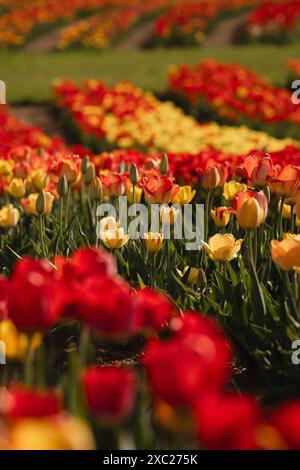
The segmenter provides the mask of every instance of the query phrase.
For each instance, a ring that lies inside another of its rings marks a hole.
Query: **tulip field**
[[[6,81],[7,104],[0,104],[0,450],[150,450],[300,450],[300,0],[214,0],[155,0],[143,3],[136,0],[30,0],[26,1],[0,0],[0,80]],[[232,41],[215,48],[208,42],[219,38]],[[257,52],[262,61],[251,65],[246,61]],[[264,51],[278,51],[271,59],[265,58]],[[225,29],[232,28],[230,39]]]

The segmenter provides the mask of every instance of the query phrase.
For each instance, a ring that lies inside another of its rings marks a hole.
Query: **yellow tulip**
[[[247,190],[247,185],[231,180],[233,181],[226,182],[224,185],[223,194],[224,198],[228,201],[232,201],[235,197],[238,194]]]
[[[49,178],[47,174],[44,169],[36,169],[38,170],[33,170],[29,175],[27,180],[27,184],[28,188],[31,192],[36,192],[40,191],[45,188],[48,184],[49,182]]]
[[[258,201],[254,198],[247,199],[238,207],[236,215],[239,224],[242,228],[247,229],[254,229],[258,227],[264,220],[265,214],[261,206]]]
[[[300,267],[300,239],[285,239],[281,241],[275,240],[271,240],[271,255],[273,260],[282,270],[286,271],[290,271],[294,269],[294,267]]]
[[[25,333],[21,333],[17,330],[15,326],[11,320],[2,320],[0,323],[0,339],[5,345],[5,353],[7,359],[21,359],[25,357],[27,353],[30,345],[32,349],[37,350],[40,346],[42,341],[42,337],[40,333],[34,333],[31,339],[31,343],[29,343],[29,338]]]
[[[157,233],[149,232],[144,234],[145,244],[146,242],[146,247],[148,251],[153,253],[158,252],[161,250],[163,242],[163,238],[164,238],[162,233]]]
[[[9,229],[16,226],[18,224],[20,217],[20,212],[10,204],[8,205],[3,207],[0,211],[0,227],[5,229]]]
[[[191,186],[181,186],[177,194],[172,198],[171,202],[174,204],[184,205],[190,203],[194,197],[196,193],[196,190],[192,190]]]
[[[0,160],[0,176],[7,177],[12,175],[13,173],[13,163],[12,161],[4,160]]]
[[[285,219],[290,219],[291,217],[291,206],[287,204],[284,204],[283,207],[282,218]],[[278,206],[278,211],[280,211],[281,201],[279,201]]]
[[[22,205],[26,214],[31,215],[39,215],[36,208],[37,198],[38,200],[39,194],[37,193],[33,193],[35,194],[30,194],[26,199],[22,200]],[[47,215],[51,212],[54,199],[54,197],[51,193],[47,192],[44,193],[45,197],[45,205],[44,210],[42,215]]]
[[[139,204],[141,200],[143,191],[142,189],[136,186],[135,187],[134,202],[135,204]],[[128,200],[130,204],[133,204],[133,185],[128,185],[126,188],[126,193]]]
[[[100,233],[100,238],[102,242],[107,248],[114,249],[118,249],[125,245],[129,240],[129,235],[125,235],[124,230],[123,228],[116,228],[113,230],[108,230],[101,232]]]
[[[189,269],[189,274],[187,280],[188,283],[193,285],[197,285],[199,283],[199,279],[200,269],[196,268],[187,266],[184,270],[183,272],[183,276]]]
[[[72,417],[68,415],[59,415],[54,417],[32,418],[23,418],[12,423],[9,438],[10,444],[9,448],[12,450],[94,450],[95,446],[94,439],[91,431],[87,424],[81,419]]]
[[[202,242],[203,246],[205,250],[213,261],[230,261],[237,257],[237,253],[240,251],[243,240],[242,239],[236,240],[232,234],[216,234],[208,240],[208,243]]]
[[[220,207],[213,210],[211,210],[211,216],[214,221],[215,225],[218,227],[223,227],[223,228],[227,226],[230,220],[231,215],[228,209],[228,207]]]
[[[21,198],[25,195],[26,189],[26,185],[22,178],[14,178],[10,183],[7,190],[11,196],[17,198]]]

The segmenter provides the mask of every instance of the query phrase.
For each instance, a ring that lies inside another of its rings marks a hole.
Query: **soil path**
[[[53,52],[56,48],[59,41],[60,35],[62,31],[67,27],[66,26],[60,27],[41,35],[40,35],[24,46],[24,51],[30,53],[48,53]]]
[[[26,124],[37,127],[41,128],[46,134],[50,136],[59,135],[63,135],[63,131],[62,127],[51,111],[51,106],[42,104],[40,105],[19,105],[11,106],[12,111],[15,116],[21,121]]]
[[[150,41],[154,34],[155,30],[155,24],[156,24],[155,20],[150,20],[143,23],[135,28],[117,45],[117,49],[122,50],[133,50],[142,49]]]
[[[207,48],[212,47],[217,47],[226,46],[234,44],[237,37],[237,33],[243,28],[246,20],[250,13],[244,13],[232,18],[225,19],[218,24],[216,26],[207,37],[204,41],[203,46]]]

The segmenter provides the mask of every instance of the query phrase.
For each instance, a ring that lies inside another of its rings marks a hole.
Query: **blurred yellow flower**
[[[92,450],[96,447],[91,430],[83,420],[65,414],[57,416],[38,418],[23,418],[12,422],[10,429],[10,444],[9,448],[12,450]]]
[[[29,215],[39,215],[37,211],[36,205],[39,194],[37,193],[33,193],[35,194],[30,194],[27,198],[22,200],[22,205],[26,214]],[[47,215],[51,212],[54,199],[54,197],[51,193],[47,192],[44,193],[45,197],[45,204],[44,208],[43,215]]]
[[[7,190],[11,196],[16,198],[20,198],[24,197],[26,189],[26,184],[24,180],[20,178],[14,178],[10,183]]]
[[[3,207],[0,211],[0,227],[6,229],[8,229],[14,227],[18,224],[20,217],[20,212],[10,204],[8,205]]]
[[[273,260],[282,270],[286,271],[290,271],[294,269],[294,267],[300,267],[300,239],[293,239],[289,238],[281,241],[275,240],[271,240],[271,255]]]
[[[40,333],[34,333],[29,343],[29,337],[24,333],[19,333],[15,326],[11,320],[2,320],[0,323],[0,339],[5,345],[5,353],[7,359],[23,359],[26,355],[30,346],[36,351],[40,346],[42,341],[42,337]]]

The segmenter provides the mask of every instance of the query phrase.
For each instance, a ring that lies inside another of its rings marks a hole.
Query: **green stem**
[[[42,251],[44,258],[47,258],[46,247],[45,248],[44,232],[43,215],[40,215],[39,218],[39,227],[41,242],[42,247]]]
[[[294,206],[292,203],[291,208],[291,233],[294,233],[295,229],[295,223],[294,210]]]
[[[282,222],[283,211],[285,199],[285,196],[282,196],[280,204],[280,211],[278,223],[277,234],[277,238],[282,238],[283,231]]]
[[[70,202],[71,198],[71,188],[69,185],[68,189],[67,198],[66,210],[65,221],[65,228],[67,228],[69,219]]]

